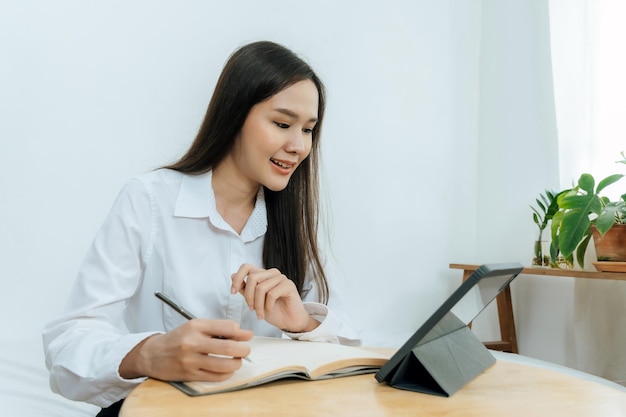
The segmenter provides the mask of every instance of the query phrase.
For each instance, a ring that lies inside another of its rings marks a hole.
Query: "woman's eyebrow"
[[[299,115],[296,113],[288,109],[284,108],[277,108],[273,110],[275,111],[284,114],[290,117],[295,119],[299,119]],[[312,117],[312,118],[307,121],[313,123],[314,123],[318,121],[318,117]]]

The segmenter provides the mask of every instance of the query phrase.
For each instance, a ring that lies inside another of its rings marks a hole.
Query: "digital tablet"
[[[400,363],[417,347],[432,340],[446,335],[466,326],[472,321],[495,299],[497,295],[509,285],[522,270],[523,266],[518,263],[502,263],[500,264],[488,264],[482,265],[470,275],[403,345],[375,375],[377,382],[389,382],[393,376]]]

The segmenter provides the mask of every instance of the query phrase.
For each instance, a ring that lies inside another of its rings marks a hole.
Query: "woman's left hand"
[[[314,319],[307,313],[294,283],[277,269],[263,269],[247,264],[243,264],[236,273],[232,274],[232,282],[231,293],[235,294],[238,292],[243,295],[250,309],[255,310],[258,318],[266,321],[282,330],[295,333],[301,333],[311,331],[319,325],[318,321]]]

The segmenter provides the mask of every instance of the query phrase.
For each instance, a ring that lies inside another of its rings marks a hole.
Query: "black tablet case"
[[[474,316],[472,320],[505,288],[523,269],[522,264],[508,263],[506,264],[488,264],[480,266],[405,343],[398,351],[376,374],[376,379],[380,382],[385,382],[395,388],[443,396],[451,396],[466,384],[495,363],[495,359],[469,328],[468,324],[456,317],[451,310],[471,289],[483,280],[493,280],[497,284],[502,282],[484,303],[484,307]]]

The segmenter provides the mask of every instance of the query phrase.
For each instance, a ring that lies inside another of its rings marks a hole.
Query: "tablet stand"
[[[444,396],[450,396],[489,367],[495,363],[495,359],[482,343],[471,331],[467,326],[449,311],[444,317],[411,351],[406,354],[388,380],[390,385],[396,388],[412,391]]]

